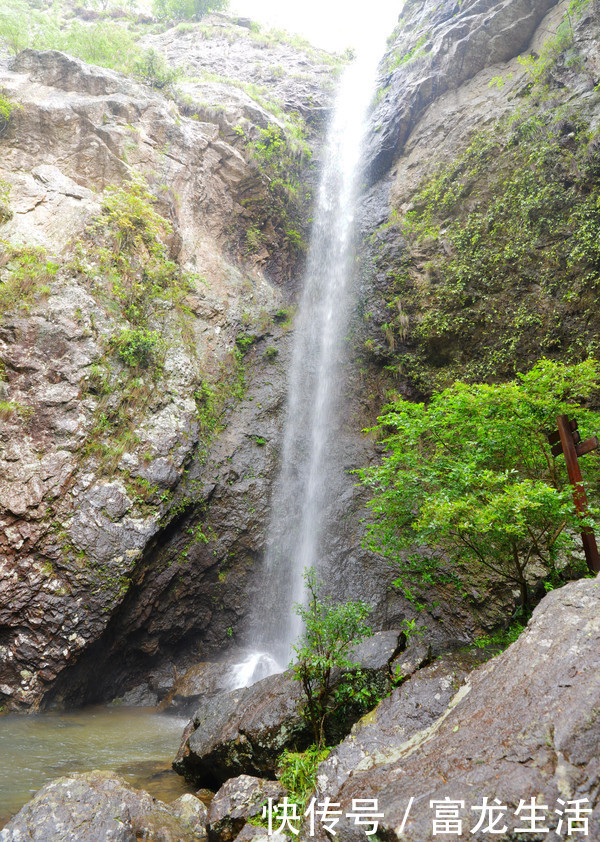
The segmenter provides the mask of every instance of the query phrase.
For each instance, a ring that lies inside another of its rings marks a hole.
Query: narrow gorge
[[[599,0],[407,0],[392,11],[364,8],[364,48],[335,55],[210,3],[199,21],[174,12],[177,2],[144,9],[11,0],[0,14],[0,712],[0,749],[8,788],[13,766],[16,791],[0,804],[0,842],[72,840],[169,840],[363,839],[370,825],[356,805],[373,803],[374,839],[426,841],[443,833],[474,839],[600,838],[599,599],[597,579],[587,572],[562,454],[551,453],[546,437],[557,413],[577,417],[582,438],[600,434],[598,286],[600,279],[600,12]],[[293,669],[294,646],[315,645],[301,620],[313,608],[340,651]],[[598,526],[600,469],[595,451],[581,458],[590,506],[587,527]],[[327,688],[320,743],[311,727],[311,693],[326,673]],[[350,624],[364,610],[370,628],[345,641],[335,606]],[[22,773],[37,741],[51,746],[30,782]],[[304,810],[329,799],[339,808],[333,827]],[[303,573],[313,567],[318,596],[307,594]],[[462,413],[457,430],[444,439],[450,413]],[[511,425],[532,438],[501,439]],[[534,803],[540,820],[522,828]],[[281,821],[292,801],[300,813]]]

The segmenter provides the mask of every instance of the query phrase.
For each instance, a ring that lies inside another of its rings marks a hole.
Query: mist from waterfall
[[[287,406],[279,474],[274,490],[266,556],[248,641],[254,652],[238,673],[237,687],[258,679],[259,673],[252,670],[253,663],[260,664],[260,677],[264,677],[265,655],[270,661],[269,673],[284,670],[292,656],[292,648],[301,631],[301,622],[293,606],[304,601],[304,570],[319,567],[322,540],[327,528],[327,507],[332,469],[332,447],[339,427],[340,363],[343,356],[354,261],[354,219],[360,182],[360,158],[369,107],[374,95],[378,63],[385,48],[385,39],[395,24],[389,19],[377,21],[377,33],[365,32],[365,43],[353,63],[346,68],[341,80],[325,147],[304,285],[294,324],[294,344],[288,383]]]

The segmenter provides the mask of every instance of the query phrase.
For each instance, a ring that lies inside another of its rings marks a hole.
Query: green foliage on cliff
[[[153,10],[158,17],[173,20],[198,20],[210,12],[223,10],[228,7],[228,0],[153,0]]]
[[[134,25],[133,18],[127,17],[122,10],[115,12],[115,18],[111,20],[111,11],[106,9],[101,12],[92,13],[95,19],[79,20],[66,12],[59,3],[46,10],[35,9],[21,0],[7,0],[0,12],[0,43],[14,55],[27,48],[42,50],[60,50],[89,63],[126,73],[155,88],[170,91],[180,74],[178,70],[169,67],[163,58],[152,50],[143,51],[137,43],[139,24]]]
[[[305,714],[312,727],[316,747],[322,749],[325,742],[326,727],[333,714],[352,701],[364,688],[351,677],[339,679],[336,687],[336,673],[349,673],[358,666],[350,660],[351,651],[363,638],[372,634],[372,629],[365,623],[371,609],[363,602],[351,602],[337,604],[323,593],[323,585],[318,580],[314,570],[308,570],[304,575],[308,598],[307,606],[297,605],[296,610],[303,622],[304,630],[298,645],[294,646],[296,661],[291,664],[294,678],[302,684],[305,697]]]
[[[104,19],[88,22],[64,18],[58,5],[47,11],[40,11],[19,0],[8,0],[0,13],[0,41],[13,55],[27,48],[43,50],[54,49],[66,52],[90,63],[126,72],[131,71],[137,57],[141,52],[128,28],[121,23]]]
[[[258,196],[245,202],[254,215],[274,227],[283,246],[292,253],[304,251],[306,247],[304,236],[305,221],[311,200],[311,194],[304,183],[304,169],[311,157],[311,151],[305,139],[306,128],[301,119],[288,115],[285,132],[279,125],[271,124],[257,133],[253,138],[246,138],[243,127],[237,127],[236,132],[244,138],[247,153],[255,163],[267,187],[267,201]],[[246,239],[249,252],[258,251],[262,243],[261,229],[252,224],[247,232]]]
[[[84,243],[80,244],[79,259],[74,264],[90,277],[98,294],[104,297],[111,306],[118,305],[121,314],[130,324],[140,328],[147,326],[149,319],[155,320],[162,314],[173,311],[180,315],[184,332],[187,313],[183,300],[193,288],[195,279],[184,274],[177,263],[170,259],[167,242],[172,233],[171,223],[155,209],[156,201],[142,176],[133,173],[131,180],[119,186],[109,187],[105,192],[101,213],[90,228]]]
[[[49,258],[45,250],[31,246],[17,246],[0,241],[0,254],[2,262],[0,269],[0,317],[9,310],[29,307],[37,295],[43,295],[49,292],[49,285],[59,269],[59,264]]]
[[[373,515],[367,531],[368,548],[383,554],[400,567],[398,584],[412,598],[421,584],[434,584],[440,577],[468,581],[482,570],[520,590],[522,606],[526,611],[529,599],[527,578],[533,564],[541,565],[549,575],[560,578],[556,567],[559,557],[578,548],[580,521],[576,514],[562,456],[553,459],[546,436],[559,414],[576,415],[583,435],[600,431],[600,417],[581,407],[578,401],[588,399],[598,386],[599,367],[592,359],[571,367],[543,359],[528,373],[511,382],[495,385],[459,383],[435,394],[428,405],[398,399],[388,407],[375,429],[383,438],[386,454],[381,465],[359,471],[362,481],[374,494],[369,506]],[[598,457],[592,455],[581,459],[581,468],[595,499],[600,475]],[[594,525],[600,512],[596,507],[585,523]]]
[[[393,336],[388,352],[408,341],[408,348],[397,361],[399,371],[410,376],[425,393],[444,386],[459,378],[471,381],[512,376],[517,369],[529,367],[543,354],[575,362],[600,351],[600,314],[597,307],[600,265],[600,138],[587,119],[570,106],[551,108],[542,103],[538,106],[526,105],[508,120],[475,136],[466,150],[454,162],[444,165],[418,189],[403,229],[413,251],[406,264],[387,267],[390,326]]]

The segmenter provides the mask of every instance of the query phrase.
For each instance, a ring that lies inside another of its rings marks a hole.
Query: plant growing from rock
[[[298,805],[298,813],[303,814],[309,796],[315,791],[317,783],[316,776],[318,765],[326,759],[331,751],[330,747],[320,747],[315,745],[302,752],[284,751],[280,759],[277,775],[282,784],[286,787],[290,801]]]
[[[48,258],[47,254],[44,249],[31,246],[15,246],[6,242],[0,241],[0,253],[2,257],[2,267],[0,271],[0,315],[9,310],[22,307],[27,308],[38,294],[47,294],[50,290],[49,284],[54,278],[59,268],[59,264]]]
[[[228,5],[228,0],[154,0],[153,5],[153,9],[155,13],[159,18],[176,20],[184,19],[189,20],[198,20],[207,14],[212,11],[217,11],[226,9]]]
[[[296,661],[290,665],[295,679],[301,682],[305,697],[305,714],[312,727],[316,748],[322,749],[325,742],[326,726],[332,715],[351,700],[354,694],[350,672],[359,668],[351,659],[352,649],[362,640],[373,633],[366,620],[370,612],[369,607],[362,601],[335,604],[332,598],[323,593],[323,583],[318,580],[314,570],[307,570],[304,575],[308,598],[307,605],[297,604],[296,611],[303,621],[304,631],[298,644],[294,649]]]
[[[375,430],[382,435],[386,454],[381,465],[359,471],[362,481],[374,494],[369,504],[373,517],[367,531],[367,546],[397,564],[401,575],[396,584],[414,599],[415,587],[434,583],[449,573],[471,583],[482,571],[494,579],[519,589],[523,614],[527,613],[530,600],[528,578],[534,563],[558,577],[558,559],[577,548],[582,524],[575,511],[562,456],[553,459],[546,436],[559,414],[576,415],[583,435],[598,429],[600,417],[579,405],[580,400],[589,398],[598,385],[599,364],[592,360],[570,366],[543,359],[531,371],[512,382],[496,385],[458,383],[434,395],[428,406],[399,399],[389,405]],[[597,498],[598,462],[594,457],[580,460],[588,488]],[[593,527],[599,511],[592,508],[584,523]]]

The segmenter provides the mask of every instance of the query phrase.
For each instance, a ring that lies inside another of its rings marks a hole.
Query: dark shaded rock
[[[205,837],[204,824],[206,810],[199,800],[190,795],[184,796],[169,807],[143,791],[136,791],[121,778],[111,772],[95,771],[56,779],[42,788],[0,832],[0,842],[77,842],[132,842],[142,839],[152,842],[197,842]]]
[[[266,780],[246,775],[229,779],[217,792],[208,811],[208,837],[211,842],[228,842],[236,838],[246,823],[248,819],[261,814],[263,805],[267,803],[267,798],[280,799],[286,794],[286,789],[277,781]]]
[[[121,697],[115,700],[113,703],[125,706],[153,707],[157,705],[158,701],[157,695],[151,691],[147,684],[142,684],[133,688],[127,692]]]
[[[288,747],[306,748],[311,742],[311,731],[299,711],[302,694],[300,684],[285,674],[266,678],[250,687],[221,694],[208,700],[198,708],[190,724],[194,729],[188,738],[186,733],[174,764],[175,770],[197,785],[212,786],[221,784],[229,778],[244,774],[255,775],[259,777],[273,776],[279,755]]]
[[[359,662],[363,670],[385,671],[395,656],[406,647],[406,638],[404,633],[393,630],[376,633],[366,638],[351,652],[349,657],[351,661]]]
[[[392,660],[390,667],[392,678],[397,683],[402,677],[406,678],[410,676],[417,670],[426,665],[432,657],[432,649],[430,644],[422,641],[418,641],[411,644],[402,652]]]
[[[406,728],[410,712],[401,699],[404,686],[396,692],[394,702],[383,703],[382,717],[387,735],[384,743],[374,740],[350,775],[341,774],[342,786],[334,787],[335,772],[331,768],[322,782],[333,787],[327,793],[346,812],[355,798],[377,798],[380,812],[384,813],[379,832],[379,839],[418,842],[433,839],[431,800],[447,798],[465,802],[459,812],[465,834],[478,841],[491,838],[482,828],[471,834],[480,813],[471,811],[471,807],[496,798],[505,806],[503,821],[507,828],[503,839],[521,839],[515,830],[524,820],[515,814],[521,801],[529,804],[532,798],[547,808],[543,826],[557,828],[559,803],[587,799],[583,804],[594,811],[589,815],[589,839],[600,839],[600,610],[600,583],[597,579],[576,581],[548,594],[536,610],[525,632],[505,652],[472,673],[441,716],[428,726],[432,715],[414,722],[418,733],[409,727],[403,734],[410,737],[399,745],[393,742],[393,706],[398,706],[398,730]],[[363,839],[363,830],[343,819],[337,829],[340,840]],[[398,832],[410,797],[415,798],[403,833]],[[552,834],[527,834],[525,838],[542,839]],[[364,737],[370,727],[368,722],[360,728]],[[429,690],[422,701],[432,699]]]

